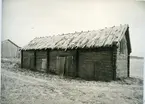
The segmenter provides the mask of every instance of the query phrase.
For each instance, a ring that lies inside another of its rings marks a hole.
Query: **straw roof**
[[[35,38],[31,41],[30,40],[29,44],[23,47],[22,50],[28,50],[35,49],[33,50],[40,49],[68,49],[85,48],[102,47],[108,47],[112,46],[114,42],[119,42],[122,38],[126,32],[129,27],[129,26],[125,24],[126,25],[115,26],[103,29],[98,30],[86,31],[71,33],[59,35],[43,37],[39,37]]]

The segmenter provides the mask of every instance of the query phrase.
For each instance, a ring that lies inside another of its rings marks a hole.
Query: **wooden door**
[[[86,71],[88,79],[89,80],[95,79],[94,78],[94,63],[93,62],[89,62],[91,63],[87,64],[87,68],[86,66],[87,72]]]
[[[66,60],[65,64],[66,62],[65,67],[65,73],[64,71],[65,75],[66,76],[73,76],[74,71],[73,66],[73,56],[68,56],[67,55]]]
[[[41,70],[42,71],[44,71],[45,72],[47,68],[47,59],[43,58],[45,59],[42,59]]]
[[[30,69],[34,69],[34,58],[35,57],[31,56],[29,58],[29,67]]]
[[[63,57],[57,57],[56,70],[57,68],[57,74],[68,76],[73,76],[74,72],[73,65],[73,56],[67,56]]]
[[[82,78],[89,80],[95,79],[94,78],[94,65],[92,61],[88,61],[83,64],[81,73],[80,73]]]
[[[100,79],[102,75],[100,67],[101,65],[100,64],[102,63],[98,62],[95,62],[94,65],[94,76],[95,80],[100,80]]]
[[[63,76],[64,75],[65,65],[65,57],[57,57],[57,61],[56,65],[57,73]]]

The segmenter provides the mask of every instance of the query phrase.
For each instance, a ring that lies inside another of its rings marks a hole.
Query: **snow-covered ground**
[[[18,68],[20,64],[20,60],[11,59],[13,60],[6,59],[2,59],[2,90],[1,103],[4,104],[142,104],[143,102],[143,84],[142,79],[136,78],[130,78],[117,81],[105,82],[87,81],[78,79],[62,78],[56,75],[47,74],[45,73],[35,72],[25,69]]]

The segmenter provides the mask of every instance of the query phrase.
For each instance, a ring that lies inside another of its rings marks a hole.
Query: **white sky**
[[[124,0],[126,1],[120,0],[3,0],[2,17],[2,40],[9,39],[10,39],[14,42],[21,47],[25,45],[34,38],[37,37],[43,36],[54,35],[65,33],[78,31],[95,30],[116,25],[116,26],[122,24],[129,24],[130,28],[130,34],[132,49],[132,55],[134,55],[143,56],[145,51],[144,45],[145,37],[145,2],[141,2],[133,0]]]

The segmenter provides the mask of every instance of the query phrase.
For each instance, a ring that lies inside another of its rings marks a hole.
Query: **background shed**
[[[8,39],[3,41],[2,40],[1,47],[1,54],[2,52],[1,57],[6,58],[20,58],[20,47],[10,40]]]

